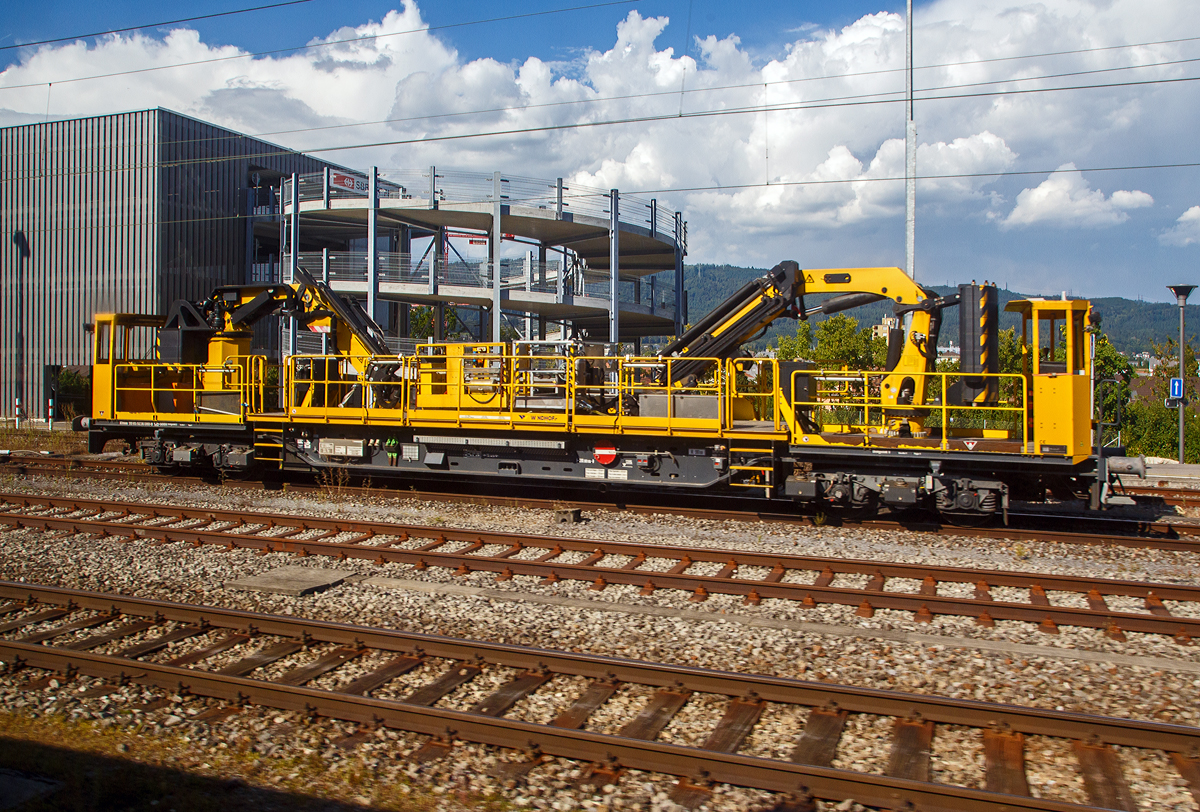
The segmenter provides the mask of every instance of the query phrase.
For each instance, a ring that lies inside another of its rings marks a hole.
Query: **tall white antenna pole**
[[[906,271],[910,278],[915,279],[915,224],[917,135],[914,117],[913,90],[913,0],[907,0],[906,35],[906,226]]]

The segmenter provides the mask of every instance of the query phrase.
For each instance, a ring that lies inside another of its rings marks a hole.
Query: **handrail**
[[[584,403],[616,403],[607,414],[616,429],[637,416],[630,407],[646,394],[664,395],[666,413],[661,426],[670,432],[682,420],[706,419],[677,416],[677,396],[708,396],[721,399],[725,390],[721,375],[690,388],[658,384],[658,376],[645,376],[647,368],[674,364],[676,359],[558,355],[527,355],[506,353],[507,344],[474,343],[466,346],[478,351],[449,355],[445,345],[421,345],[415,356],[359,356],[299,354],[288,357],[284,370],[285,409],[289,414],[360,420],[388,416],[402,422],[452,414],[456,424],[506,415],[508,425],[525,413],[562,414],[567,424],[600,415],[598,410],[584,410]],[[551,396],[565,400],[561,407],[518,408],[518,399],[532,396],[535,389],[549,390]],[[585,383],[578,376],[583,364],[607,368],[604,380]],[[387,380],[370,380],[370,369],[385,366],[394,368]],[[562,378],[549,382],[549,372]],[[537,372],[543,373],[540,381],[533,380]],[[723,409],[711,419],[717,421]]]
[[[906,373],[905,377],[913,378],[918,387],[932,379],[940,384],[941,396],[938,403],[912,404],[885,403],[881,394],[872,394],[871,380],[889,377],[896,373],[877,371],[854,372],[843,370],[793,370],[790,381],[791,391],[796,391],[796,381],[801,376],[808,376],[811,380],[853,384],[862,394],[849,394],[849,388],[819,390],[817,394],[826,396],[805,400],[793,400],[793,407],[797,409],[839,407],[862,410],[862,422],[849,425],[863,429],[864,442],[870,446],[871,427],[884,424],[887,411],[908,411],[923,412],[927,415],[938,414],[942,428],[940,448],[946,451],[952,438],[951,415],[962,413],[1001,412],[1021,416],[1020,425],[1021,443],[1028,443],[1029,414],[1028,379],[1021,373],[930,372],[920,373]],[[1020,400],[1006,399],[993,404],[952,405],[946,401],[951,379],[993,379],[998,382],[997,391],[1001,391],[1004,381],[1019,382]],[[880,421],[877,425],[871,422],[872,409],[879,413]],[[1006,405],[1014,402],[1018,405]]]
[[[113,418],[132,415],[153,415],[156,419],[189,417],[193,421],[232,422],[245,420],[248,414],[265,413],[267,393],[267,357],[262,355],[230,356],[220,364],[172,364],[149,360],[138,360],[113,364]],[[236,395],[236,403],[204,404],[205,396],[218,397]],[[171,408],[164,408],[168,396]]]
[[[384,419],[401,423],[432,421],[458,425],[529,426],[610,426],[615,431],[631,430],[672,432],[709,425],[719,431],[738,432],[737,412],[746,401],[753,405],[757,432],[804,434],[796,416],[799,411],[844,408],[857,412],[852,419],[822,425],[862,433],[868,446],[893,411],[914,412],[940,431],[940,446],[947,450],[952,439],[978,437],[953,426],[962,414],[1008,417],[1006,430],[1027,439],[1029,420],[1028,381],[1020,374],[943,372],[911,373],[918,386],[945,393],[956,379],[996,379],[1000,399],[987,405],[955,405],[945,399],[914,405],[886,403],[879,385],[893,373],[877,371],[793,370],[787,383],[795,393],[799,375],[830,384],[801,399],[788,399],[780,385],[780,362],[770,358],[711,359],[714,372],[689,388],[659,382],[668,379],[675,358],[512,354],[504,343],[467,344],[463,353],[449,354],[446,345],[423,345],[416,356],[291,356],[284,369],[285,403],[289,413],[332,420]],[[686,417],[679,413],[686,397],[712,398],[711,413],[703,405]],[[754,364],[757,370],[754,382],[740,383],[737,377]],[[600,370],[600,379],[583,380],[583,369]],[[388,368],[384,380],[371,380],[374,370]],[[547,416],[530,422],[530,415]]]

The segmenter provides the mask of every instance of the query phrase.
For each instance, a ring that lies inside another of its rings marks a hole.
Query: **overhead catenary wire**
[[[349,44],[393,37],[469,26],[531,18],[619,5],[630,5],[637,0],[608,0],[598,3],[459,22],[427,26],[403,31],[382,33],[274,49],[257,52],[251,52],[171,64],[77,77],[11,85],[0,85],[0,91],[43,86],[49,83],[58,84],[73,83],[153,72],[285,53],[290,53],[337,45]]]
[[[1050,175],[1067,172],[1106,172],[1170,170],[1188,168],[1200,168],[1200,161],[1151,164],[1044,168],[979,172],[917,175],[917,180],[928,181]],[[872,183],[903,183],[905,176],[884,176],[792,181],[781,181],[693,186],[638,189],[622,192],[623,196],[629,197],[654,194],[677,194],[708,191],[721,192],[744,189],[819,186]],[[261,215],[234,214],[187,218],[138,220],[115,224],[105,223],[70,227],[74,231],[119,228],[142,228],[152,226],[217,222],[255,219]],[[565,193],[564,200],[603,196],[607,193]],[[534,199],[517,196],[505,199],[506,205],[514,205]],[[47,228],[26,230],[26,234],[49,233],[59,229]],[[402,215],[403,208],[395,213]],[[23,207],[15,207],[18,212]]]
[[[314,0],[287,0],[272,4],[212,13],[101,31],[9,45],[0,46],[0,51],[12,50],[66,42],[140,30],[237,15],[309,3]]]
[[[1197,59],[1178,59],[1164,62],[1076,71],[1037,76],[1005,78],[936,88],[927,88],[922,92],[942,94],[928,96],[921,100],[938,100],[1014,94],[1118,87],[1192,81],[1199,77],[1186,77],[1063,87],[1004,90],[975,94],[944,94],[945,90],[993,84],[1042,80],[1150,67],[1158,67],[1195,62]],[[316,146],[305,151],[322,152],[368,148],[374,146],[396,145],[459,139],[507,135],[544,131],[548,129],[567,129],[598,126],[608,126],[682,116],[677,115],[671,116],[656,116],[588,122],[580,122],[534,128],[517,128],[501,131],[462,133],[413,139],[402,139],[366,144],[333,145],[324,147]],[[886,97],[895,94],[889,90],[877,93],[817,100],[714,111],[694,111],[681,117],[704,117],[718,115],[733,115],[780,110],[798,110],[866,104],[891,103],[897,101]],[[992,62],[1112,50],[1199,40],[1200,36],[1114,46],[1105,46],[1029,55],[1020,55],[941,64],[921,67],[926,69],[979,62]],[[587,102],[601,102],[624,98],[651,97],[657,95],[674,95],[675,91],[666,91],[662,93],[630,94],[626,97],[615,97],[575,102],[553,103],[544,106]],[[264,152],[246,156],[224,156],[217,158],[201,158],[172,163],[176,165],[187,163],[210,162],[225,160],[236,160],[264,155]],[[738,84],[723,87],[703,88],[693,88],[687,92],[709,92],[739,88]],[[816,81],[835,77],[803,77],[782,82]],[[276,132],[281,133],[327,130],[323,127]],[[720,188],[751,188],[755,184],[727,185]],[[573,9],[613,5],[617,3],[601,3],[588,6],[578,6]],[[443,114],[439,117],[471,115],[472,111],[459,113]],[[296,151],[290,148],[267,154],[292,154]],[[134,167],[130,166],[120,166],[107,171],[123,171]],[[358,39],[370,39],[393,34],[366,36]],[[863,73],[889,73],[893,69]],[[746,87],[762,87],[762,83],[752,83]],[[219,138],[243,138],[239,134]],[[803,182],[780,182],[786,186]],[[334,126],[364,126],[364,123]],[[473,23],[460,23],[442,27],[449,27]],[[543,14],[572,9],[560,9],[553,12],[537,12]],[[515,106],[501,109],[526,109]],[[209,139],[188,139],[194,141]],[[859,74],[844,74],[848,76]]]
[[[392,139],[351,144],[289,148],[280,147],[273,151],[184,159],[169,162],[165,165],[178,166],[291,155],[297,153],[321,153],[463,140],[594,128],[735,115],[753,115],[768,111],[797,111],[903,103],[907,103],[906,98],[881,98],[898,94],[904,91],[886,91],[859,96],[841,97],[826,101],[785,102],[769,106],[760,105],[714,110],[656,114],[621,118],[482,131]],[[1200,81],[1200,76],[1168,78],[1042,88],[1011,89],[971,93],[947,94],[939,91],[956,88],[952,86],[933,89],[938,95],[920,95],[915,100],[924,102],[1072,91],[1176,84]],[[63,175],[79,173],[57,173]]]
[[[289,134],[383,124],[457,117],[582,104],[603,103],[608,101],[644,98],[682,93],[707,93],[738,89],[763,87],[765,83],[756,82],[677,91],[664,91],[529,105],[514,105],[475,111],[464,111],[424,116],[361,122],[255,133],[254,137]],[[1030,54],[940,63],[924,66],[917,66],[916,71],[959,66],[1099,52],[1198,41],[1200,37],[1185,37],[1173,39]],[[1158,67],[1195,62],[1195,58],[1161,62],[1050,74],[1042,76],[1018,77],[991,80],[944,87],[951,88],[977,86],[1014,81],[1030,81],[1152,67]],[[395,32],[301,46],[297,48],[238,55],[245,57],[264,55],[284,51],[299,50],[410,33],[513,19],[528,15],[513,15],[504,17],[435,26],[404,32]],[[902,72],[903,68],[853,72],[824,76],[789,79],[766,84],[790,84]],[[621,4],[618,2],[607,2],[590,5],[532,13],[532,16]],[[188,139],[163,143],[194,143],[213,140],[224,140],[240,136],[218,136],[210,139]],[[27,85],[0,86],[0,90],[22,87],[41,87],[41,82]],[[124,75],[122,71],[104,76]],[[57,81],[77,81],[75,79]]]
[[[761,105],[721,110],[683,112],[586,122],[516,128],[469,133],[461,133],[379,141],[365,143],[306,148],[300,151],[307,153],[334,152],[383,147],[535,133],[695,118],[706,118],[734,115],[758,114],[764,111],[791,111],[902,103],[906,103],[906,99],[865,99],[814,103],[783,103],[769,106]],[[1108,83],[1062,87],[1018,89],[972,93],[920,96],[915,99],[922,102],[1028,94],[1169,84],[1200,81],[1200,76],[1113,83]]]
[[[181,139],[159,142],[164,145],[192,144],[220,142],[247,137],[261,138],[267,136],[309,133],[368,126],[438,120],[490,114],[593,104],[669,96],[682,92],[672,90],[523,105],[513,105],[475,110],[396,118],[263,132],[252,134],[234,134],[201,138]],[[1200,56],[1164,61],[1031,76],[1008,77],[919,89],[922,93],[1017,82],[1041,81],[1148,68],[1167,67],[1200,62]],[[867,74],[894,72],[890,70],[823,77],[802,77],[793,79],[698,88],[682,91],[691,94],[720,92],[730,90],[762,88],[773,85],[784,85]],[[901,92],[897,90],[803,100],[791,104],[815,104],[886,96]],[[1005,57],[998,59],[1007,60],[1028,57]],[[768,112],[776,108],[764,106],[763,111]],[[311,147],[299,151],[311,151],[318,148]]]
[[[807,82],[848,78],[876,73],[893,73],[894,69],[881,71],[747,83],[681,90],[659,91],[524,105],[512,105],[477,110],[383,119],[370,121],[260,132],[253,135],[258,138],[269,136],[316,132],[367,126],[424,121],[559,107],[674,96],[683,93],[691,95],[745,89],[756,89]],[[944,86],[940,88],[921,88],[918,93],[937,89],[960,88],[1015,82],[1042,80],[1157,67],[1162,67],[1200,62],[1200,56],[1154,63],[1138,64],[1034,76],[1000,78],[976,82]],[[896,93],[900,91],[879,91],[879,93]]]
[[[636,0],[612,0],[594,4],[515,15],[431,26],[406,31],[367,35],[344,39],[234,55],[110,73],[13,85],[0,85],[0,90],[40,87],[45,84],[86,81],[203,64],[295,52],[319,48],[418,33],[574,11],[628,4]],[[1085,48],[938,63],[916,66],[913,70],[927,70],[970,65],[1111,51],[1200,41],[1200,36],[1186,37],[1107,46],[1094,46]],[[905,68],[888,68],[784,81],[804,81],[877,75],[902,72]],[[663,94],[672,95],[680,91],[668,91]],[[745,86],[756,86],[762,83],[752,83]]]
[[[767,84],[790,84],[893,73],[905,70],[896,68],[780,80],[770,83],[755,82],[676,91],[663,91],[528,105],[515,105],[471,111],[461,111],[424,116],[390,119],[255,133],[251,137],[291,134],[385,124],[459,117],[554,107],[663,96],[672,96],[676,93],[708,93],[728,90],[763,87]],[[938,63],[914,68],[921,70],[1068,55],[1073,55],[1199,41],[1200,37],[1178,38],[1108,46],[1095,46],[1087,48]],[[1160,67],[1195,62],[1197,59],[1181,59],[1158,62],[1025,77],[1015,77],[942,87],[957,88],[1001,83],[1013,81],[1032,81],[1152,67]],[[366,36],[347,40],[306,45],[299,49],[338,44],[342,42],[372,39],[441,28],[449,28],[515,18],[523,15],[449,24],[410,31]],[[234,135],[161,142],[165,144],[199,143],[239,138],[243,135]],[[533,13],[546,14],[620,4],[615,2]],[[256,56],[274,52],[248,53],[239,56]],[[26,86],[35,87],[51,83],[34,83]],[[19,87],[15,86],[0,86],[0,90]],[[123,75],[119,72],[105,76]],[[822,100],[807,100],[811,103]]]

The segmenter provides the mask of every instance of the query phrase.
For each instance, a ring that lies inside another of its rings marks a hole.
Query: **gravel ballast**
[[[823,605],[811,610],[780,600],[744,607],[739,597],[715,595],[703,603],[690,602],[686,593],[662,589],[643,597],[635,587],[612,586],[598,592],[571,580],[548,585],[526,575],[499,582],[488,572],[456,577],[447,569],[348,561],[77,537],[52,539],[52,534],[16,530],[3,534],[0,578],[431,633],[847,684],[1196,725],[1200,651],[1165,637],[1130,633],[1124,643],[1108,639],[1102,631],[1063,627],[1058,635],[1042,634],[1033,624],[999,621],[994,628],[978,627],[969,618],[943,617],[918,625],[908,612],[877,610],[872,618],[856,617],[853,607]],[[1193,583],[1200,556],[1190,553],[1024,541],[1008,542],[891,531],[815,528],[596,512],[581,524],[559,524],[555,511],[339,496],[271,494],[202,486],[158,487],[46,479],[2,485],[29,493],[398,522],[471,529],[746,550]],[[333,720],[309,721],[254,708],[212,725],[192,721],[175,706],[135,713],[121,709],[157,694],[131,685],[105,698],[80,698],[77,691],[19,691],[23,676],[0,676],[0,710],[86,721],[106,726],[140,724],[152,735],[186,736],[218,746],[248,746],[269,762],[306,764],[319,757],[322,771],[376,759],[375,778],[443,789],[433,804],[505,804],[534,809],[668,809],[673,778],[630,771],[612,786],[579,789],[574,784],[583,765],[553,758],[515,784],[490,777],[492,766],[514,755],[495,748],[460,743],[450,757],[417,766],[407,760],[423,738],[392,731],[349,751],[332,746],[350,728]],[[1121,749],[1126,776],[1142,809],[1188,810],[1197,808],[1169,759],[1158,752]],[[1069,741],[1031,738],[1026,747],[1031,792],[1086,803]],[[933,747],[933,780],[981,787],[984,775],[979,731],[939,725]],[[348,571],[353,576],[325,592],[296,596],[229,589],[225,583],[296,565]],[[891,719],[852,715],[834,766],[880,773],[886,768]],[[805,722],[808,710],[769,705],[741,752],[786,758]],[[714,696],[694,695],[659,737],[664,741],[697,746],[721,717],[721,704]],[[543,722],[575,699],[583,685],[573,678],[557,678],[510,710],[508,716]],[[647,700],[640,687],[627,686],[589,720],[588,729],[613,733]],[[514,675],[510,669],[485,668],[484,674],[445,697],[438,706],[464,710]],[[707,805],[712,810],[769,808],[776,796],[734,787],[719,787]],[[397,698],[441,674],[442,661],[406,674],[375,694]],[[330,688],[379,664],[359,657],[313,684]],[[465,594],[404,588],[405,582],[471,588]],[[314,657],[312,649],[271,666],[278,673]],[[230,663],[247,652],[230,650],[219,657]],[[470,785],[470,797],[444,789]],[[183,705],[202,710],[206,701],[189,699]]]

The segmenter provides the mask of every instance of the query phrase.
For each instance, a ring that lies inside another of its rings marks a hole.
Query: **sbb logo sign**
[[[369,182],[366,178],[339,172],[330,172],[330,186],[358,193],[365,194],[369,194]]]

